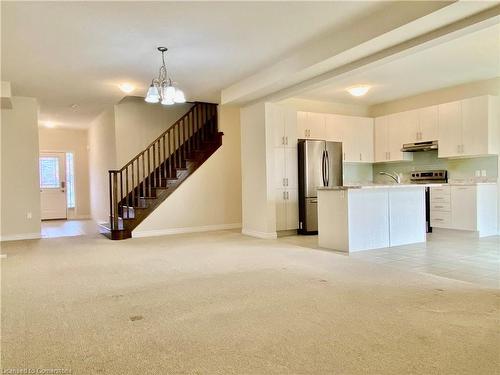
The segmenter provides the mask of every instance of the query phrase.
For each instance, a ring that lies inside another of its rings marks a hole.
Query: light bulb
[[[358,85],[348,88],[347,90],[352,96],[359,97],[364,95],[369,91],[370,87],[371,86],[365,85]]]
[[[145,98],[145,101],[149,103],[158,103],[160,99],[159,93],[157,87],[152,84],[149,88],[147,94]]]
[[[175,93],[174,99],[175,103],[185,103],[186,101],[184,93],[181,90],[177,89]]]
[[[175,88],[172,86],[167,86],[164,90],[164,99],[169,102],[173,102],[174,101],[175,93]]]

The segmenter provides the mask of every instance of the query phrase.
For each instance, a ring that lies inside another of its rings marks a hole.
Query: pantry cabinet
[[[273,177],[275,193],[276,213],[276,230],[293,230],[298,228],[298,176],[297,143],[298,115],[296,111],[290,108],[267,103],[266,106],[266,122],[269,126],[272,136],[274,156],[274,172]]]
[[[439,157],[458,157],[477,156],[493,154],[498,154],[499,150],[500,135],[500,131],[498,107],[498,99],[491,96],[481,96],[443,104],[438,106],[438,139],[439,143],[438,154]]]

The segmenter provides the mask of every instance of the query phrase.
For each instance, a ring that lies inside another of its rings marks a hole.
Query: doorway
[[[39,159],[40,187],[41,203],[41,220],[67,219],[67,204],[66,181],[66,154],[62,152],[45,152],[40,154]]]

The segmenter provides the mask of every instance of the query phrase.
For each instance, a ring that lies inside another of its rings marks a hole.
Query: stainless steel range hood
[[[438,141],[423,141],[425,142],[420,142],[404,144],[401,150],[403,152],[417,152],[426,151],[437,150],[438,148]]]

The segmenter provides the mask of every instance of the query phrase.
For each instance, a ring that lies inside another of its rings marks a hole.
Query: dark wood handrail
[[[212,104],[210,103],[206,103],[194,102],[194,105],[182,116],[177,120],[159,136],[154,140],[139,153],[122,167],[120,170],[112,170],[119,172],[124,170],[140,157],[144,152],[145,154],[146,150],[150,148],[156,143],[164,136],[175,126],[185,118],[193,111],[194,111],[195,107],[201,104]]]
[[[177,170],[186,168],[186,161],[189,155],[198,150],[206,141],[210,142],[217,133],[217,105],[211,103],[195,102],[193,106],[146,147],[120,169],[109,170],[109,188],[111,229],[119,229],[121,219],[130,219],[130,211],[137,207],[142,207],[142,200],[155,197],[155,193],[158,188],[168,188],[168,180],[175,180],[177,176]]]

